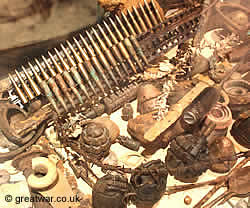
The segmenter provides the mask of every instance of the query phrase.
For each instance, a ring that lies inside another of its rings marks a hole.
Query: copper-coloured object
[[[192,198],[191,197],[187,195],[186,197],[185,195],[184,202],[186,205],[190,205],[192,201]]]
[[[17,70],[15,70],[15,72],[17,76],[20,81],[23,88],[26,94],[30,101],[31,100],[35,98],[35,96],[29,87],[25,82]]]
[[[122,113],[121,118],[125,121],[127,121],[133,118],[133,109],[130,103],[126,103],[123,108],[122,111]]]
[[[82,132],[80,140],[81,148],[91,157],[95,158],[99,160],[105,157],[109,154],[109,151],[111,144],[109,133],[108,129],[102,125],[98,123],[90,123],[85,126]]]
[[[29,103],[28,102],[28,100],[25,95],[22,91],[18,86],[15,81],[11,75],[12,74],[9,74],[9,78],[12,84],[13,84],[15,89],[23,104]]]
[[[144,85],[143,85],[138,88],[137,95],[138,102],[137,107],[137,112],[139,112],[141,114],[149,113],[150,112],[154,110],[155,110],[155,104],[157,97],[161,94],[160,90],[153,85],[151,84],[146,84]]]
[[[209,125],[210,122],[214,123],[216,126],[213,132],[207,137],[208,145],[210,145],[216,138],[226,136],[228,128],[231,125],[232,121],[232,116],[230,108],[225,105],[218,103],[216,105],[212,107],[212,108],[207,115],[204,125]]]
[[[236,121],[233,125],[232,129],[231,130],[231,134],[238,143],[243,146],[249,149],[250,149],[250,117],[245,117],[247,118],[241,118],[237,120]]]
[[[226,158],[236,154],[234,146],[232,142],[229,138],[225,137],[218,137],[217,139],[213,141],[209,147],[209,157],[212,161],[218,159],[222,158]],[[217,163],[216,162],[211,164],[210,169],[215,172],[221,173],[225,173],[229,171],[235,165],[236,161],[237,160],[231,160],[222,162]]]

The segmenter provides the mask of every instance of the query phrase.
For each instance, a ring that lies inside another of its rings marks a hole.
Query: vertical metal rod
[[[93,78],[97,85],[99,87],[103,94],[105,94],[104,87],[103,87],[101,82],[95,70],[95,69],[91,63],[89,58],[88,56],[78,41],[74,38],[73,39],[76,44],[76,47],[77,45],[79,51],[85,62],[86,67],[90,74],[92,78]]]
[[[164,22],[163,21],[163,20],[155,4],[154,0],[151,0],[151,3],[153,8],[160,23]]]
[[[129,77],[129,72],[127,67],[124,62],[121,54],[119,50],[116,45],[117,45],[117,43],[113,44],[112,43],[108,36],[107,36],[102,28],[98,23],[97,25],[98,29],[102,35],[108,47],[109,48],[110,48],[112,52],[121,64],[124,70]],[[131,62],[133,67],[131,68],[135,68],[135,67],[131,61],[129,62]]]
[[[154,27],[153,26],[149,18],[142,5],[139,3],[139,6],[141,10],[147,24],[150,29]]]
[[[91,57],[91,59],[95,67],[99,73],[102,77],[105,83],[108,87],[110,89],[112,89],[111,85],[106,76],[102,66],[101,65],[97,59],[94,52],[89,46],[85,39],[84,39],[82,35],[80,35],[80,37],[85,47],[89,53]]]
[[[142,30],[145,32],[147,31],[147,28],[144,22],[137,9],[133,6],[134,7],[132,7],[134,12],[136,15],[140,25],[141,25]]]
[[[54,77],[49,77],[49,76],[45,71],[38,60],[36,59],[35,58],[36,63],[38,66],[42,74],[50,87],[54,93],[57,99],[61,104],[66,112],[68,112],[68,108],[64,100],[60,90],[56,83],[56,80],[55,82]],[[44,60],[44,61],[48,68],[50,68],[50,66],[45,57],[43,56],[42,56]],[[55,77],[57,77],[56,75]]]
[[[132,20],[134,26],[137,32],[137,34],[141,34],[142,32],[142,30],[136,21],[134,17],[130,11],[131,10],[127,10],[128,15],[129,15],[131,20]]]
[[[87,30],[86,33],[90,42],[94,49],[96,53],[104,67],[108,72],[110,76],[117,86],[118,85],[120,84],[118,82],[112,71],[111,66],[106,59],[104,55],[98,46],[95,42],[92,37]]]
[[[130,32],[130,34],[134,35],[135,37],[137,35],[135,31],[129,21],[126,15],[122,12],[121,13],[121,14],[126,24],[127,25]]]
[[[63,66],[65,70],[66,71],[63,71],[62,75],[64,76],[65,80],[68,84],[70,87],[70,88],[76,96],[80,102],[82,104],[83,104],[83,100],[80,94],[76,88],[76,85],[72,77],[71,76],[70,72],[70,68],[68,64],[66,63],[61,55],[57,49],[55,47],[55,49],[57,56],[63,65]],[[91,100],[91,99],[84,85],[80,85],[80,86],[84,93],[86,97],[90,100]]]
[[[75,58],[76,58],[77,64],[78,67],[85,80],[86,80],[91,89],[94,93],[97,97],[98,95],[93,85],[90,80],[90,78],[84,67],[82,58],[78,55],[72,44],[68,41],[66,41]]]
[[[14,86],[15,89],[23,104],[29,103],[28,102],[28,100],[25,95],[22,91],[18,86],[17,84],[11,75],[12,74],[8,74],[9,78],[11,82]]]
[[[17,70],[15,70],[15,72],[17,76],[20,81],[23,88],[29,100],[33,100],[35,97],[35,96],[32,92],[31,90],[25,82]]]
[[[30,66],[31,70],[36,78],[37,81],[39,85],[43,90],[45,95],[51,104],[53,108],[54,108],[58,115],[60,115],[60,113],[59,108],[58,108],[55,100],[54,99],[53,93],[49,87],[46,81],[42,80],[40,76],[38,74],[33,66],[30,62],[28,62],[29,66]]]
[[[31,77],[23,65],[22,68],[22,69],[27,79],[30,84],[31,87],[35,93],[36,96],[38,96],[42,93],[41,92],[39,88],[32,78]]]
[[[157,20],[150,7],[147,1],[148,0],[144,0],[144,4],[149,13],[149,15],[155,27],[158,23]]]

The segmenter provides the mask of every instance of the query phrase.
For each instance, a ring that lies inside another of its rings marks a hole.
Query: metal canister
[[[208,144],[209,146],[216,138],[226,136],[228,129],[232,122],[232,115],[231,111],[229,107],[220,103],[217,103],[209,112],[206,119],[205,120],[205,125],[209,125],[211,122],[215,124],[215,128],[207,138]]]

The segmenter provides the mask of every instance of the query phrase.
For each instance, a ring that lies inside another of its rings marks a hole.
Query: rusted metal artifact
[[[185,182],[195,182],[202,173],[206,171],[210,167],[199,163],[201,160],[208,160],[208,151],[207,146],[206,137],[202,136],[198,136],[190,134],[184,134],[179,136],[178,136],[171,142],[170,147],[167,152],[165,163],[168,170],[171,175],[172,175],[178,180]]]
[[[165,191],[167,183],[167,179],[168,173],[163,162],[159,160],[154,160],[152,161],[147,162],[149,163],[142,164],[138,167],[132,173],[130,181],[134,190],[136,194],[135,200],[135,204],[139,207],[153,206],[156,202],[160,200]]]
[[[97,180],[97,181],[93,188],[92,193],[92,198],[93,208],[126,208],[127,206],[126,198],[125,197],[126,195],[129,191],[129,187],[128,180],[124,176],[108,174]]]
[[[97,159],[101,159],[105,157],[109,154],[109,151],[111,144],[109,133],[107,129],[102,125],[98,123],[90,123],[85,126],[83,130],[79,141],[80,143],[81,148],[90,156]]]
[[[121,118],[125,121],[127,121],[133,118],[133,109],[130,103],[126,103],[123,108],[122,111],[122,113]]]
[[[225,137],[217,137],[211,144],[208,149],[209,149],[209,156],[210,160],[214,161],[217,159],[222,158],[226,158],[236,154],[234,146],[232,142],[229,138]],[[228,172],[234,166],[236,162],[236,160],[231,160],[227,161],[222,161],[219,163],[211,163],[210,170],[211,170],[215,172],[222,173]]]

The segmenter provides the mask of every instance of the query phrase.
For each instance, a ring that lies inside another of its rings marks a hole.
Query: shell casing
[[[97,25],[98,29],[102,35],[108,47],[109,48],[113,46],[111,45],[113,45],[111,41],[105,33],[101,26],[98,24]]]
[[[50,58],[53,64],[58,72],[58,73],[62,73],[63,71],[63,70],[59,64],[58,64],[53,55],[49,52],[48,53]],[[49,69],[52,67],[48,67]],[[49,64],[46,65],[49,66]]]
[[[119,50],[116,45],[114,45],[110,48],[112,52],[117,59],[120,63],[123,69],[126,73],[129,77],[129,72],[127,67],[126,64],[125,64],[121,54]]]
[[[144,0],[144,4],[149,14],[150,18],[152,21],[154,26],[156,26],[158,24],[157,20],[150,7],[147,1],[148,0]]]
[[[89,76],[85,69],[83,65],[83,61],[82,59],[77,53],[72,44],[68,41],[67,42],[67,43],[70,49],[74,55],[74,56],[76,59],[78,68],[81,73],[86,81],[87,81],[88,84],[96,96],[98,96],[96,91],[90,80]]]
[[[164,22],[163,21],[163,20],[155,4],[154,0],[151,0],[151,3],[153,8],[160,23]],[[162,26],[163,26],[163,25],[162,24]]]
[[[137,34],[141,34],[142,32],[141,28],[140,27],[134,17],[130,11],[131,10],[127,10],[127,12],[130,17],[130,19],[131,19],[133,24],[131,25],[134,25],[135,29],[137,32]]]
[[[118,41],[111,30],[108,25],[104,22],[104,24],[111,37],[115,37],[115,42],[114,40],[115,45],[117,45],[119,49],[121,52],[121,53],[127,61],[134,72],[137,73],[136,68],[131,60],[126,48],[125,47],[123,43],[124,42],[118,42]],[[123,37],[122,38],[123,40]]]
[[[56,102],[54,98],[53,93],[49,87],[46,81],[42,80],[40,76],[38,74],[33,66],[30,62],[28,62],[29,66],[30,66],[31,70],[33,73],[38,82],[39,85],[42,89],[44,93],[44,94],[47,98],[57,113],[58,114],[60,115],[60,112],[57,106]]]
[[[110,18],[109,17],[109,22],[110,20],[111,24],[115,30],[116,33],[120,41],[122,41],[124,38],[122,34],[118,28],[117,27],[113,20]]]
[[[95,68],[103,79],[105,83],[108,87],[110,89],[112,89],[111,85],[106,76],[104,72],[104,70],[102,66],[99,62],[93,50],[94,49],[91,49],[86,41],[81,34],[80,37],[85,47],[89,53],[90,55],[91,60]]]
[[[24,67],[23,65],[22,67],[23,71],[28,81],[29,82],[31,87],[35,93],[36,97],[37,96],[41,95],[41,92],[39,88],[32,78],[31,77],[27,71]]]
[[[70,55],[66,48],[65,48],[63,44],[60,44],[61,47],[69,62],[71,66],[76,66],[76,62],[74,60]]]
[[[110,65],[106,59],[104,55],[97,44],[96,44],[91,36],[87,31],[86,33],[87,35],[95,51],[96,51],[97,57],[99,57],[99,58],[105,69],[107,69],[108,72],[110,76],[115,83],[116,85],[120,85],[119,84],[116,78],[113,73]]]
[[[135,66],[131,60],[129,55],[123,43],[124,42],[120,42],[116,45],[118,45],[118,47],[120,50],[122,54],[132,69],[136,74],[137,72],[136,68]]]
[[[119,68],[118,67],[117,63],[114,57],[113,56],[113,55],[109,49],[108,49],[104,51],[104,53],[110,62],[112,66],[115,70],[121,79],[122,79],[124,78],[121,73]]]
[[[65,70],[69,71],[70,69],[69,65],[65,62],[62,56],[59,51],[55,48],[54,49],[55,51],[57,56],[60,61],[62,65]]]
[[[128,70],[122,59],[121,55],[119,51],[116,46],[111,44],[111,45],[106,46],[105,44],[100,37],[94,28],[93,29],[93,33],[94,33],[104,52],[110,61],[113,67],[116,68],[116,62],[115,57],[117,57],[117,60],[121,65],[124,71],[129,75]],[[118,68],[116,71],[117,71],[118,74],[122,79],[123,77],[120,72]],[[103,39],[108,39],[108,42],[112,43],[111,42],[107,36],[102,34],[103,38],[105,36],[107,37]],[[102,33],[100,30],[100,29],[98,30]],[[113,55],[114,53],[114,57]]]
[[[82,46],[80,45],[79,41],[77,41],[74,37],[73,39],[81,55],[85,61],[86,61],[90,60],[87,54],[84,50]]]
[[[89,58],[79,43],[74,37],[73,39],[79,51],[85,62],[84,61],[84,65],[85,65],[87,70],[90,74],[91,76],[94,80],[96,84],[102,92],[104,95],[105,93],[104,87],[103,87],[99,78],[94,68],[91,63]]]
[[[110,36],[112,41],[113,41],[114,44],[118,44],[118,41],[116,37],[113,33],[110,28],[106,23],[104,20],[103,23]]]
[[[130,36],[129,38],[131,42],[135,47],[136,53],[142,58],[143,62],[147,65],[149,65],[148,61],[143,52],[142,49],[139,44],[136,38],[134,37],[136,36]]]
[[[45,57],[43,55],[42,58],[46,66],[49,70],[52,77],[56,76],[56,73],[52,68]],[[41,71],[46,81],[47,80],[49,79],[49,75],[46,73],[45,72],[43,69],[43,68],[37,59],[35,59],[35,60]]]
[[[126,38],[127,36],[128,38],[129,34],[127,30],[121,20],[116,14],[115,16],[117,21],[121,27],[121,28],[125,35]]]
[[[54,98],[53,93],[46,82],[47,81],[42,81],[41,83],[40,81],[40,86],[43,90],[45,95],[55,110],[56,111],[59,116],[60,114],[60,112],[57,106],[57,104]]]
[[[66,112],[68,112],[68,108],[64,100],[60,90],[56,83],[56,80],[55,82],[54,78],[51,77],[48,81],[47,81],[50,88],[51,88],[55,95],[57,99],[61,104]],[[61,74],[58,74],[54,77],[57,77],[58,81],[60,78],[58,79],[59,76],[57,76]]]
[[[153,28],[153,26],[146,12],[141,4],[139,2],[140,10],[141,10],[147,25],[148,25],[149,28]]]
[[[23,88],[25,92],[25,93],[27,96],[29,100],[33,100],[35,97],[35,96],[31,90],[25,82],[17,70],[15,70],[15,72],[17,76],[20,81]]]
[[[14,86],[15,89],[23,104],[29,103],[28,102],[28,100],[25,95],[22,91],[18,86],[13,78],[9,73],[8,75],[11,82]]]
[[[136,15],[136,16],[143,31],[144,32],[148,31],[147,30],[147,28],[144,22],[137,9],[133,6],[133,10]]]
[[[68,112],[68,109],[66,103],[65,103],[62,95],[59,88],[56,83],[53,77],[49,77],[49,76],[45,71],[37,59],[36,61],[38,66],[41,72],[44,77],[45,81],[47,81],[48,84],[50,88],[53,92],[54,93],[56,98],[61,104],[66,112]],[[46,57],[43,57],[44,61],[47,66],[51,67],[45,58]],[[62,83],[59,84],[63,85]]]
[[[77,68],[74,66],[71,67],[71,72],[73,76],[73,77],[76,82],[80,87],[81,89],[87,97],[90,101],[91,99],[88,93],[86,88],[83,83],[82,79],[78,71],[77,72]],[[82,97],[79,101],[83,104],[83,100]]]
[[[62,74],[64,78],[70,87],[70,88],[76,96],[80,102],[82,104],[83,104],[83,100],[80,94],[76,88],[75,85],[76,87],[76,85],[72,77],[71,78],[71,74],[67,71],[64,71]],[[87,99],[91,100],[91,99],[87,91],[87,90],[84,85],[81,84],[80,86],[83,91],[83,92],[87,98]]]
[[[122,12],[121,13],[123,18],[126,24],[127,25],[131,35],[137,36],[136,35],[136,33],[129,21],[126,15]]]
[[[110,89],[112,89],[111,85],[108,80],[104,73],[103,67],[101,65],[96,57],[96,56],[92,57],[91,58],[92,62],[94,66],[100,75],[103,79],[105,83],[108,87]]]
[[[96,96],[98,96],[98,95],[93,85],[90,80],[89,76],[84,67],[83,63],[78,63],[78,67],[81,73],[87,82],[89,86]]]
[[[76,64],[67,51],[65,47],[61,44],[61,46],[67,58],[70,62],[71,66],[70,71],[72,73],[73,77],[76,82],[80,87],[84,93],[87,97],[89,99],[87,95],[89,95],[85,86],[84,85],[83,81],[76,67]],[[83,99],[79,99],[79,100],[83,105]]]
[[[134,59],[139,68],[143,71],[143,67],[139,59],[133,46],[129,38],[125,38],[123,42],[124,42],[124,44],[128,50],[130,54]]]
[[[92,65],[90,61],[91,60],[84,62],[85,65],[87,70],[88,70],[91,76],[94,80],[96,84],[102,92],[104,95],[105,93],[104,87],[103,87],[101,82],[98,76],[96,71]]]
[[[68,64],[66,63],[61,55],[57,49],[55,49],[57,56],[62,64],[65,70],[61,73],[63,77],[68,84],[73,93],[74,93],[80,102],[81,103],[83,104],[83,99],[82,99],[80,94],[76,88],[76,84],[71,76],[71,74],[69,72],[70,68]],[[75,104],[73,100],[68,91],[68,89],[66,83],[64,82],[66,87],[64,88],[65,94],[71,103],[74,108],[75,108]],[[83,88],[83,89],[81,88],[86,96],[87,96],[88,99],[90,99],[89,95],[84,85]]]

